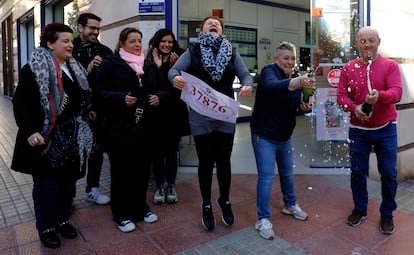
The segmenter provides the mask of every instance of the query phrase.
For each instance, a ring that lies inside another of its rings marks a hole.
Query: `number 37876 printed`
[[[181,99],[186,102],[188,106],[192,108],[195,111],[203,115],[216,119],[232,123],[236,123],[240,103],[229,97],[215,90],[205,83],[196,77],[185,72],[181,72],[183,78],[186,82],[186,87],[182,91],[181,95]]]

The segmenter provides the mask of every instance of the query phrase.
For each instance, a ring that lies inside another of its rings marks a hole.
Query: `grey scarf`
[[[58,72],[61,72],[55,62],[55,58],[51,50],[43,47],[39,47],[35,49],[29,62],[30,67],[35,77],[35,79],[39,87],[41,106],[45,114],[45,118],[43,122],[43,127],[41,133],[47,140],[55,125],[57,116],[63,111],[66,104],[67,96],[63,88],[59,91],[58,86]],[[92,132],[87,121],[83,115],[75,116],[79,127],[78,129],[77,140],[81,162],[87,158],[92,150],[94,141]],[[74,59],[72,58],[67,61],[67,63],[73,71],[76,79],[81,89],[86,91],[90,91],[89,84],[87,80],[87,70],[81,66],[81,64]]]

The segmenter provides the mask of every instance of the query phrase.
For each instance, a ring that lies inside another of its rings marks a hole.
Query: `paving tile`
[[[19,224],[11,228],[14,232],[16,237],[16,241],[19,246],[23,245],[37,241],[39,241],[39,236],[36,228],[35,221],[36,220],[32,220],[30,221],[25,223]]]
[[[373,250],[379,254],[390,255],[398,254],[399,255],[409,255],[413,254],[414,248],[414,243],[412,239],[412,233],[411,231],[411,235],[407,236],[408,235],[397,235],[390,238],[381,243]]]
[[[0,255],[53,254],[91,255],[142,254],[176,254],[185,255],[228,254],[317,255],[358,255],[411,255],[414,248],[411,236],[414,231],[414,179],[401,182],[397,193],[398,209],[393,216],[396,230],[393,235],[382,235],[378,229],[381,194],[380,182],[368,178],[369,201],[368,210],[368,219],[358,227],[352,227],[346,224],[346,219],[353,209],[352,195],[349,186],[349,171],[338,171],[346,174],[322,175],[303,174],[295,176],[295,190],[298,202],[309,215],[309,220],[302,222],[281,213],[283,202],[277,170],[271,196],[271,218],[276,234],[275,239],[271,241],[262,239],[254,228],[257,217],[256,200],[256,188],[257,178],[256,169],[247,169],[254,174],[233,174],[230,197],[235,218],[235,224],[230,227],[224,226],[220,218],[220,211],[214,202],[219,195],[216,175],[213,179],[212,188],[213,212],[217,222],[216,228],[212,231],[206,231],[201,224],[201,199],[196,168],[180,168],[176,186],[180,201],[176,204],[156,206],[152,204],[154,183],[151,179],[147,200],[151,208],[159,217],[159,221],[153,224],[137,223],[137,229],[130,233],[123,233],[113,224],[110,205],[101,206],[85,200],[85,177],[77,182],[77,193],[74,199],[75,210],[70,220],[79,232],[79,237],[73,240],[62,239],[62,247],[58,249],[50,249],[43,247],[39,240],[35,226],[33,203],[31,195],[32,189],[32,179],[30,175],[13,172],[9,168],[16,129],[11,112],[11,101],[0,96],[0,135],[7,137],[1,140],[0,153]],[[255,164],[244,164],[243,160],[251,160],[251,147],[247,133],[238,133],[239,138],[235,141],[238,164],[236,168],[245,168]],[[101,176],[101,191],[109,196],[110,184],[109,164],[106,155]],[[301,169],[309,157],[304,155],[295,155],[295,171],[305,172],[311,169]],[[248,132],[245,124],[241,129]],[[307,148],[295,148],[300,151]]]
[[[13,248],[17,246],[16,241],[14,237],[14,231],[11,229],[10,228],[6,229],[0,230],[0,251],[7,250],[8,250],[11,248]]]
[[[18,254],[15,248],[11,248],[13,249],[0,250],[0,255],[18,255]]]
[[[134,255],[145,254],[158,255],[173,254],[171,253],[166,253],[155,246],[154,245],[151,240],[147,239],[145,236],[141,235],[142,236],[134,236],[132,239],[122,240],[109,246],[97,249],[96,253],[100,255]],[[139,244],[139,246],[136,245]]]
[[[166,251],[170,254],[173,254],[208,242],[213,240],[217,238],[216,231],[208,232],[198,224],[196,225],[191,222],[182,221],[176,223],[176,227],[171,227],[165,230],[161,230],[152,232],[148,235],[162,250]]]

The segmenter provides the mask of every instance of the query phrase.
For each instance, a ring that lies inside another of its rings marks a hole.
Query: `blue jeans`
[[[380,208],[381,216],[390,217],[392,213],[397,207],[395,200],[398,185],[397,178],[397,170],[396,166],[397,154],[397,129],[396,124],[390,124],[385,127],[378,130],[363,130],[355,128],[350,128],[349,137],[351,141],[350,145],[351,167],[351,186],[355,210],[366,213],[368,204],[367,177],[369,173],[369,159],[370,153],[373,147],[377,157],[378,166],[378,170],[381,176],[381,184],[382,202]]]
[[[269,218],[270,216],[270,198],[275,175],[275,160],[279,174],[281,188],[285,205],[288,207],[296,204],[296,197],[294,191],[293,159],[292,144],[291,139],[284,141],[276,141],[266,138],[255,133],[252,133],[251,136],[253,148],[255,156],[258,173],[257,192],[257,201],[258,219]]]

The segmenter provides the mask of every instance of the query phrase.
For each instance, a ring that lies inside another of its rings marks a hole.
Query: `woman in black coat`
[[[176,178],[178,169],[177,154],[181,137],[190,134],[190,129],[188,117],[188,109],[186,103],[180,99],[181,95],[181,91],[173,87],[171,83],[168,83],[171,89],[169,99],[167,104],[162,106],[162,118],[163,123],[161,132],[156,136],[160,138],[160,144],[154,153],[153,164],[153,171],[156,184],[157,187],[155,191],[153,200],[154,204],[162,204],[166,202],[170,204],[178,202],[178,196],[175,187]],[[174,63],[185,50],[180,48],[174,35],[169,29],[159,29],[149,41],[149,49],[146,58],[157,65],[166,80],[168,81],[168,72]]]
[[[142,33],[134,28],[125,28],[120,34],[117,48],[114,55],[106,59],[98,71],[95,83],[96,87],[93,93],[93,101],[97,103],[98,113],[103,118],[103,133],[100,139],[100,143],[108,154],[111,166],[111,207],[114,221],[122,232],[129,232],[135,229],[134,221],[144,220],[147,224],[158,220],[157,215],[151,212],[146,202],[146,197],[151,165],[151,154],[153,143],[160,131],[159,116],[160,104],[164,104],[169,95],[169,87],[155,64],[145,60],[142,50]]]
[[[41,241],[46,247],[55,248],[60,246],[60,240],[55,231],[60,232],[64,238],[77,238],[77,231],[68,221],[70,216],[72,200],[76,192],[76,181],[82,174],[81,167],[87,158],[92,149],[93,139],[92,133],[89,127],[88,115],[90,91],[86,76],[87,72],[79,63],[72,59],[73,39],[73,32],[71,28],[61,23],[51,23],[45,27],[42,32],[40,46],[35,49],[29,62],[22,68],[18,85],[13,100],[13,110],[18,129],[11,168],[16,171],[31,174],[33,178],[33,195],[36,225]],[[57,130],[66,130],[68,135],[67,139],[61,140],[57,138],[67,137]]]

